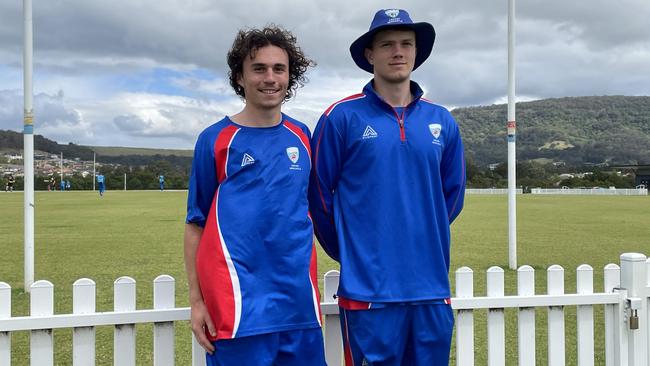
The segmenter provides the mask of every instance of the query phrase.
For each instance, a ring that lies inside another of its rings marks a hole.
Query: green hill
[[[614,165],[650,163],[650,97],[610,96],[570,97],[517,103],[517,158],[519,162],[534,160],[538,162],[562,162],[572,166],[580,166],[586,164],[607,164]],[[506,129],[507,105],[496,105],[453,109],[452,113],[460,125],[468,157],[478,166],[507,161],[507,144]],[[36,134],[35,139],[35,149],[55,154],[62,152],[66,157],[92,161],[93,151],[97,153],[97,161],[134,165],[143,165],[163,157],[176,165],[190,165],[192,150],[176,150],[112,147],[95,147],[58,143]],[[0,150],[21,150],[23,142],[22,133],[0,130]]]
[[[517,132],[517,157],[518,161],[541,159],[545,161],[562,161],[569,165],[598,164],[631,164],[650,163],[650,97],[608,96],[598,97],[571,97],[518,103],[516,108]],[[479,107],[459,108],[452,111],[460,126],[467,152],[478,166],[507,161],[507,141],[506,132],[507,104]]]
[[[86,146],[98,154],[105,156],[125,156],[132,155],[153,156],[157,155],[164,156],[168,156],[173,155],[181,157],[192,157],[193,153],[193,150],[167,149],[140,148],[126,147],[115,147],[93,146]]]
[[[113,163],[129,165],[148,165],[155,161],[164,159],[168,161],[173,165],[184,167],[190,167],[193,150],[152,149],[148,148],[114,147],[99,147],[78,145],[73,143],[61,144],[46,138],[41,135],[34,135],[34,150],[58,155],[62,152],[65,157],[69,159],[78,158],[85,161],[92,161],[94,152],[98,162],[107,163]],[[0,130],[0,151],[19,151],[23,149],[23,135],[18,132],[7,130]]]

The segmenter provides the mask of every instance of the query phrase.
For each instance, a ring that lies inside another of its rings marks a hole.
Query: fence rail
[[[468,194],[497,194],[504,195],[508,194],[508,189],[506,188],[466,188],[465,193]],[[521,189],[516,189],[516,194],[522,194],[523,190]]]
[[[644,196],[648,195],[648,189],[646,188],[623,189],[619,188],[551,188],[532,188],[529,193],[536,195],[596,195],[600,196],[605,195],[630,196]],[[497,195],[504,195],[508,194],[508,188],[466,188],[466,194]],[[522,194],[523,190],[521,189],[516,189],[516,194]]]
[[[648,189],[644,188],[627,189],[615,188],[585,188],[581,189],[577,188],[552,189],[534,188],[531,190],[531,194],[564,195],[599,195],[634,196],[644,196],[648,195]]]
[[[487,269],[487,296],[474,296],[473,270],[465,266],[456,271],[456,297],[452,298],[452,306],[456,312],[456,365],[475,365],[474,311],[487,308],[488,365],[506,365],[505,308],[517,308],[518,365],[536,365],[536,308],[547,308],[548,365],[564,365],[566,356],[565,339],[565,306],[576,306],[577,365],[594,365],[594,305],[605,306],[605,349],[606,365],[649,366],[650,340],[648,336],[650,317],[648,304],[650,296],[650,260],[641,254],[627,253],[620,256],[620,267],[612,263],[604,267],[604,292],[593,293],[593,268],[585,264],[577,268],[577,290],[575,294],[564,294],[564,269],[556,264],[547,269],[547,294],[535,294],[535,270],[529,266],[521,266],[517,272],[517,295],[504,295],[504,270],[498,267]],[[114,326],[114,364],[122,366],[136,365],[135,340],[135,323],[153,323],[153,357],[155,366],[174,365],[175,353],[174,321],[189,321],[189,308],[175,308],[175,279],[162,274],[153,281],[154,291],[153,309],[135,310],[136,281],[129,277],[120,277],[114,283],[114,312],[95,312],[95,283],[89,279],[79,279],[73,285],[73,314],[53,314],[54,285],[47,281],[37,281],[32,285],[30,299],[30,316],[11,317],[11,287],[0,281],[0,365],[11,365],[11,333],[19,331],[30,331],[30,365],[53,366],[53,329],[73,328],[73,365],[95,365],[95,326]],[[330,270],[324,277],[324,302],[320,304],[324,319],[325,349],[328,365],[342,365],[341,333],[335,294],[338,287],[339,272]],[[205,353],[192,337],[192,366],[205,365]],[[634,329],[633,316],[639,325]]]

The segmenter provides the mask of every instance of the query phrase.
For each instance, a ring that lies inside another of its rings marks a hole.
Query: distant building
[[[647,166],[639,166],[639,167],[635,172],[635,186],[643,185],[647,188],[650,187],[650,165],[645,165]]]
[[[16,160],[22,160],[23,158],[22,154],[18,153],[8,153],[10,154],[6,154],[5,156],[9,161]]]
[[[488,164],[488,167],[490,171],[493,171],[501,165],[501,163],[491,163],[493,164]]]
[[[635,180],[635,186],[639,186],[642,185],[646,187],[646,188],[650,187],[650,164],[641,164],[637,165],[625,165],[613,166],[612,168],[630,169],[634,172]]]

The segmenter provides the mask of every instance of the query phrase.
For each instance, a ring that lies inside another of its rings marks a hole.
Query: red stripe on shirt
[[[324,113],[327,117],[330,113],[338,104],[352,100],[359,99],[365,97],[365,94],[361,93],[357,94],[355,94],[347,97],[334,103],[328,108],[326,110]]]
[[[370,309],[372,303],[368,302],[358,301],[349,299],[339,296],[338,299],[338,306],[347,310],[366,310]]]
[[[196,254],[196,267],[202,294],[204,302],[217,331],[217,337],[212,337],[206,329],[206,335],[211,341],[232,338],[235,319],[235,308],[234,291],[228,267],[222,247],[216,216],[216,210],[219,193],[217,189],[210,211]]]
[[[311,149],[309,139],[308,137],[302,129],[296,125],[292,123],[287,120],[284,121],[284,126],[291,130],[294,134],[298,136],[308,153],[310,161],[311,161]]]
[[[323,194],[319,177],[318,172],[318,159],[320,147],[321,139],[324,133],[325,125],[320,131],[316,145],[315,159],[314,160],[315,163],[313,167],[316,177],[315,182],[318,189],[320,199],[323,207],[323,211],[327,214],[329,214],[325,200]]]
[[[234,136],[239,130],[239,128],[235,126],[231,125],[224,128],[219,134],[216,139],[214,146],[214,152],[218,183],[220,184],[227,176],[227,162],[230,145],[232,141]]]
[[[314,242],[312,242],[312,251],[310,263],[310,274],[311,282],[313,286],[313,291],[315,292],[318,304],[320,305],[321,297],[318,286],[317,255],[316,247]],[[322,319],[322,315],[321,311],[320,306],[317,306],[318,311],[319,323],[323,324],[321,320]]]

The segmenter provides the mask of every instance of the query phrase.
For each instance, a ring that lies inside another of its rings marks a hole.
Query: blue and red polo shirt
[[[266,128],[255,128],[238,125],[227,117],[207,128],[199,135],[195,149],[189,188],[186,223],[193,223],[204,228],[196,256],[196,266],[203,298],[217,330],[217,337],[208,337],[212,340],[240,337],[289,330],[315,328],[320,326],[319,295],[317,284],[316,257],[311,219],[308,210],[307,191],[311,166],[310,133],[305,125],[283,114],[280,124]]]

